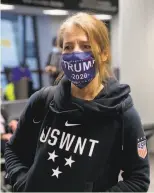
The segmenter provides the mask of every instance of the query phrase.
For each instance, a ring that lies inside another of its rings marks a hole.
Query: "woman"
[[[138,114],[134,108],[130,94],[130,88],[126,85],[120,85],[111,74],[110,66],[108,64],[110,60],[109,41],[107,29],[105,25],[94,17],[85,13],[78,13],[68,19],[61,25],[59,36],[59,45],[62,50],[62,57],[61,64],[64,72],[64,76],[58,85],[53,87],[49,87],[46,93],[43,89],[34,94],[30,99],[29,103],[21,116],[17,131],[11,140],[7,145],[6,152],[6,164],[9,176],[15,191],[36,192],[73,191],[71,192],[86,191],[96,191],[101,192],[105,191],[132,192],[140,192],[148,190],[149,182],[149,167],[146,144],[146,140]],[[44,111],[45,107],[40,108],[40,101],[45,98],[45,102],[50,101],[48,104],[48,109],[43,117],[43,121],[37,113],[39,111]],[[119,171],[123,171],[123,181],[118,181]],[[38,110],[35,109],[39,106]]]

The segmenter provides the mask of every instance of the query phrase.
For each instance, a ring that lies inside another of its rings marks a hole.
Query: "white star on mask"
[[[55,162],[55,158],[59,156],[55,154],[55,150],[53,153],[48,152],[49,156],[48,160],[52,159],[53,161],[54,162]]]
[[[59,174],[63,172],[59,171],[59,167],[58,166],[56,170],[54,169],[52,169],[53,172],[52,176],[56,176],[58,179]]]
[[[69,165],[71,167],[73,162],[76,162],[73,160],[72,159],[71,155],[69,159],[65,158],[66,162],[65,165]]]

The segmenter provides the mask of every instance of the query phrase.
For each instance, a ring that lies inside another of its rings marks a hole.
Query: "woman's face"
[[[65,30],[63,38],[63,47],[62,51],[63,55],[64,53],[81,52],[86,52],[91,51],[91,47],[87,36],[85,32],[81,29],[75,26],[72,25],[70,26]]]

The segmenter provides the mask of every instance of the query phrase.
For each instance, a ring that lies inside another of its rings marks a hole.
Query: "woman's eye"
[[[91,46],[89,45],[84,45],[84,49],[91,49]]]
[[[70,50],[71,48],[71,46],[66,46],[65,45],[64,50]]]

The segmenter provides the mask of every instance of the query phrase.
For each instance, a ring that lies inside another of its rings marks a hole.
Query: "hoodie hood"
[[[106,115],[117,114],[124,112],[133,105],[132,99],[130,95],[129,96],[130,91],[130,87],[129,86],[124,84],[120,84],[115,78],[110,78],[103,82],[104,87],[100,93],[91,101],[89,101],[81,99],[76,98],[71,96],[71,82],[64,76],[58,85],[54,95],[54,99],[52,104],[50,106],[52,109],[58,113],[73,111],[82,110],[80,111],[88,112],[93,113],[91,112],[100,113],[105,113]]]

